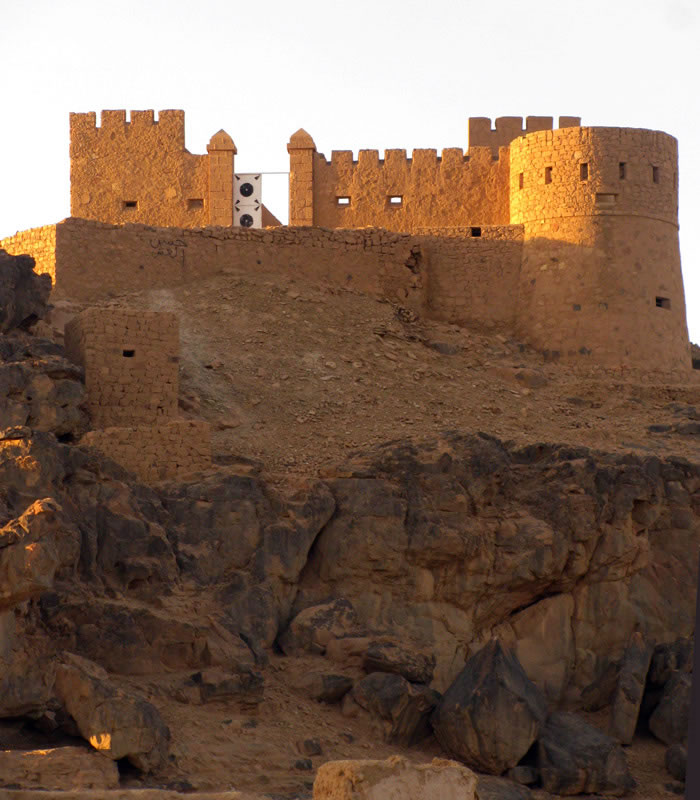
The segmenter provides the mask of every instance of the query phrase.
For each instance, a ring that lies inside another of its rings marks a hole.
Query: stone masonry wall
[[[74,362],[84,367],[90,417],[95,428],[151,424],[176,416],[178,407],[178,324],[174,313],[142,312],[107,309],[89,309],[74,318],[66,325],[65,342],[67,356]]]
[[[628,365],[652,369],[689,369],[690,362],[677,224],[677,142],[672,136],[656,131],[610,128],[573,128],[532,134],[513,141],[511,148],[511,218],[525,227],[516,332],[536,347],[561,358],[591,357],[594,362],[610,366]]]
[[[80,445],[96,448],[147,483],[168,479],[179,479],[191,473],[209,469],[211,465],[211,447],[210,426],[206,422],[185,420],[172,420],[149,426],[113,427],[89,432],[82,437]]]
[[[67,297],[89,302],[106,298],[110,293],[166,287],[203,279],[226,269],[294,274],[313,281],[362,291],[441,319],[468,319],[477,324],[506,324],[511,322],[519,264],[519,251],[522,232],[518,227],[497,227],[469,228],[470,238],[464,241],[455,230],[452,236],[435,236],[426,228],[419,237],[374,229],[332,230],[313,228],[280,228],[265,231],[236,228],[166,229],[135,225],[116,226],[69,218],[57,226],[58,268],[55,297]]]
[[[19,232],[12,236],[0,240],[0,248],[5,250],[12,255],[31,254],[35,261],[35,272],[42,274],[50,274],[54,286],[56,275],[56,225],[50,225]]]

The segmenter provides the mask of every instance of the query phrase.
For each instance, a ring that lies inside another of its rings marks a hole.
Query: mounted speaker
[[[262,175],[253,173],[239,173],[234,175],[234,226],[253,228],[262,228]]]

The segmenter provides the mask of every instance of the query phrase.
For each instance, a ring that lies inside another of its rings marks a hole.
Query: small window
[[[581,311],[581,305],[579,304],[573,304],[573,311]]]
[[[138,201],[134,200],[124,200],[123,205],[124,209],[136,209],[138,206]]]
[[[626,162],[619,162],[619,179],[621,180],[625,180],[627,176],[627,166]]]
[[[580,181],[584,181],[588,180],[589,174],[589,167],[588,163],[580,163]]]
[[[338,206],[349,206],[350,204],[350,197],[346,196],[340,196],[336,197],[336,202]]]
[[[391,207],[401,207],[403,203],[403,197],[399,195],[388,196],[388,205]]]
[[[656,166],[652,166],[652,179],[654,183],[658,184],[660,181],[660,171],[659,167]]]
[[[519,173],[519,189],[522,190],[524,186],[524,173],[520,172],[522,173]]]
[[[474,237],[481,237],[482,233],[481,227],[471,227],[471,236]]]
[[[596,193],[595,198],[595,203],[597,207],[604,208],[610,208],[614,207],[616,203],[617,196],[616,194],[600,193]]]
[[[124,349],[122,353],[123,357],[128,358],[133,358],[135,355],[135,350],[131,349]]]
[[[671,306],[671,302],[669,298],[661,297],[657,296],[655,299],[655,304],[657,308],[662,308],[670,311]]]
[[[544,173],[544,180],[545,184],[551,184],[552,180],[552,168],[553,167],[549,166],[545,168]]]
[[[189,210],[199,210],[203,209],[204,205],[204,200],[201,198],[189,198],[187,204]]]

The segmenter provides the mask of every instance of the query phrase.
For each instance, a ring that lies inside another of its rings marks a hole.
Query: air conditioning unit
[[[234,226],[253,228],[262,228],[262,175],[251,173],[234,174]]]

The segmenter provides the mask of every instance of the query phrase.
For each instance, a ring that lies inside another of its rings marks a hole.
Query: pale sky
[[[224,127],[238,147],[235,171],[288,171],[287,140],[297,128],[304,127],[327,156],[332,149],[466,147],[468,116],[581,115],[583,124],[663,129],[679,139],[681,246],[691,340],[700,341],[700,245],[694,233],[700,219],[700,105],[697,99],[697,77],[700,72],[700,14],[688,0],[542,0],[532,3],[509,0],[353,0],[235,1],[215,0],[0,0],[0,89],[0,236],[58,221],[69,215],[68,112],[183,108],[186,113],[186,146],[193,153],[203,153],[212,134]],[[286,177],[264,178],[263,199],[273,212],[286,221]]]

